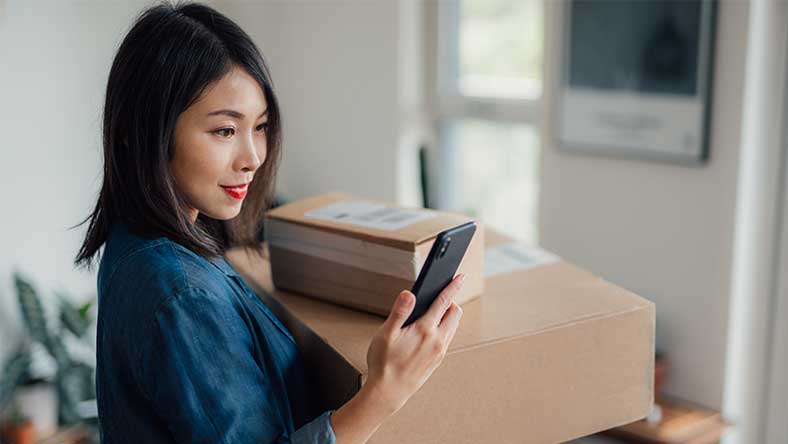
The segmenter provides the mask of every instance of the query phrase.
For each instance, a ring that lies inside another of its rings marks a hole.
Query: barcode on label
[[[496,246],[485,250],[484,269],[484,274],[486,278],[496,275],[525,270],[538,266],[556,262],[560,260],[558,256],[537,247],[515,242]]]
[[[335,202],[325,206],[308,211],[303,216],[324,220],[389,231],[394,231],[423,220],[435,217],[435,214],[424,210],[395,208],[360,200],[348,200]]]

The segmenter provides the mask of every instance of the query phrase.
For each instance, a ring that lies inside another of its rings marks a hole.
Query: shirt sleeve
[[[253,355],[254,338],[242,318],[230,301],[226,301],[200,288],[190,287],[165,301],[157,310],[147,337],[148,341],[142,345],[138,374],[140,388],[151,401],[156,414],[164,421],[177,443],[335,444],[336,439],[329,419],[334,410],[327,411],[289,435],[285,427],[285,412],[281,412],[276,399],[284,395],[281,389],[273,385],[265,369],[258,364]]]

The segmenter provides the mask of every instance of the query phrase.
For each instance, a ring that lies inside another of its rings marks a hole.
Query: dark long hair
[[[122,42],[112,64],[107,85],[103,117],[103,183],[95,208],[87,218],[73,228],[89,223],[85,239],[75,259],[75,266],[91,268],[93,260],[115,225],[122,222],[137,234],[147,237],[166,236],[204,257],[220,256],[230,246],[257,244],[262,228],[263,213],[272,202],[276,171],[281,154],[281,116],[268,68],[261,53],[248,35],[235,23],[214,9],[199,3],[161,3],[142,12]],[[255,175],[239,215],[228,221],[215,220],[201,214],[193,225],[190,221],[184,197],[177,189],[169,168],[169,162],[173,155],[174,128],[179,115],[195,102],[206,87],[225,76],[234,65],[239,66],[256,79],[264,93],[268,108],[267,157]]]

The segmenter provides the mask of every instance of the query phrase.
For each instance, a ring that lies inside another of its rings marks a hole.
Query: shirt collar
[[[150,239],[143,238],[137,235],[132,233],[126,225],[121,223],[114,226],[112,230],[114,241],[118,242],[121,246],[120,250],[126,250],[137,247],[142,244],[159,243],[169,239],[165,237],[161,237]],[[206,259],[221,271],[227,276],[233,276],[240,277],[233,267],[227,262],[223,256],[217,256]],[[175,242],[171,242],[175,247],[183,250],[189,254],[195,255],[197,254]]]
[[[210,259],[209,260],[212,264],[221,270],[225,275],[229,276],[233,276],[240,277],[233,267],[229,264],[223,256],[217,256]]]

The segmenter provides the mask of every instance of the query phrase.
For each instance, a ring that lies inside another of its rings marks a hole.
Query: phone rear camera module
[[[443,244],[439,252],[439,253],[438,257],[440,258],[444,256],[450,243],[450,241],[447,241],[447,242]]]

